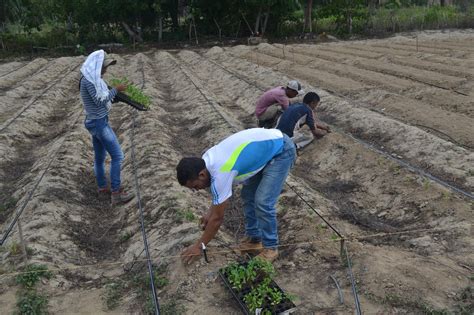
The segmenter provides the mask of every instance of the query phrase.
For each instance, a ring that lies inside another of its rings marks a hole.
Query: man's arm
[[[331,133],[330,129],[331,128],[327,125],[323,123],[317,122],[315,122],[315,125],[317,129],[321,129],[324,130],[329,133],[330,131]]]
[[[189,264],[198,259],[201,253],[201,243],[204,243],[206,245],[214,238],[222,223],[223,222],[225,209],[227,208],[229,201],[227,200],[222,203],[217,205],[212,205],[209,210],[207,214],[201,219],[202,225],[203,223],[204,232],[199,240],[194,244],[186,248],[181,254],[182,259],[184,263]]]
[[[209,210],[208,214],[203,221],[203,226],[204,232],[199,240],[199,244],[203,243],[206,245],[213,239],[220,227],[223,221],[225,209],[227,208],[229,201],[227,200],[222,203],[217,205],[212,205]]]

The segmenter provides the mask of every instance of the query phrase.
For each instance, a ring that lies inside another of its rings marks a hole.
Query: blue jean
[[[119,191],[121,183],[121,179],[120,175],[121,171],[121,166],[124,156],[117,138],[114,132],[108,123],[108,115],[100,119],[86,119],[84,125],[91,135],[93,144],[95,158],[94,163],[94,169],[97,182],[99,188],[107,188],[107,183],[105,175],[105,166],[106,152],[108,152],[111,158],[110,174],[111,190],[114,192]]]
[[[261,240],[265,248],[276,248],[278,245],[278,232],[275,206],[277,202],[283,186],[291,168],[294,164],[296,157],[296,149],[294,144],[288,136],[284,135],[284,144],[283,151],[277,155],[258,173],[246,181],[243,186],[241,193],[243,204],[244,213],[246,221],[245,225],[246,235],[254,240]]]

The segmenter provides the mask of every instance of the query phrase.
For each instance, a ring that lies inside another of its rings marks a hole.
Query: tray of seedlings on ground
[[[272,278],[275,274],[275,270],[272,264],[260,258],[256,257],[244,263],[232,263],[219,270],[219,274],[225,284],[239,304],[245,314],[249,315],[259,314],[263,315],[280,314],[289,314],[295,311],[296,307],[293,301],[293,297],[286,293],[274,282]]]
[[[116,101],[120,101],[125,103],[139,110],[144,111],[150,109],[150,104],[151,102],[150,97],[144,94],[141,89],[132,84],[128,79],[124,78],[119,79],[114,78],[110,82],[112,86],[116,86],[119,84],[123,84],[127,85],[127,89],[123,92],[118,92],[115,98]]]

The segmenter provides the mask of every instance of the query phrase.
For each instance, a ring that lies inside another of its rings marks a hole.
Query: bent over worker
[[[273,128],[275,125],[279,111],[288,109],[289,103],[289,99],[293,98],[303,93],[301,85],[297,80],[288,81],[287,87],[279,86],[265,92],[258,100],[256,105],[255,114],[258,120],[258,127]]]
[[[208,212],[200,219],[204,230],[203,234],[196,242],[182,252],[182,258],[184,262],[191,263],[200,253],[201,243],[207,244],[214,238],[222,223],[232,192],[232,184],[243,183],[241,197],[243,201],[243,209],[245,217],[245,231],[246,235],[237,248],[242,252],[255,252],[262,258],[271,262],[278,257],[278,246],[279,242],[277,224],[276,205],[284,183],[295,160],[296,154],[295,146],[289,137],[276,129],[253,128],[233,134],[205,152],[202,158],[194,157],[183,158],[177,166],[177,178],[180,184],[186,187],[197,190],[209,188],[212,196],[212,202]]]
[[[314,92],[308,92],[304,97],[302,103],[293,104],[283,113],[278,122],[276,128],[280,130],[291,138],[295,144],[297,149],[301,149],[310,143],[316,138],[320,138],[332,131],[327,125],[316,121],[314,117],[314,112],[313,112],[320,103],[320,98],[318,94]],[[306,124],[309,128],[313,136],[305,136],[299,129]]]
[[[121,166],[124,156],[117,138],[113,130],[109,124],[108,114],[112,106],[112,102],[119,91],[124,91],[127,87],[121,83],[115,88],[109,89],[102,77],[107,71],[107,67],[116,63],[116,60],[110,59],[103,50],[98,50],[89,55],[81,68],[80,93],[86,115],[84,125],[91,135],[94,151],[94,170],[98,186],[99,197],[107,196],[111,191],[111,201],[113,205],[127,202],[134,198],[134,194],[129,192],[125,192],[121,186]],[[106,152],[111,156],[110,177],[111,188],[108,187],[105,172],[105,166]]]

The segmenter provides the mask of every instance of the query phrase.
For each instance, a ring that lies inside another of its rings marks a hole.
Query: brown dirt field
[[[123,103],[114,104],[109,118],[125,153],[122,175],[125,187],[135,191],[134,172],[136,168],[146,229],[154,271],[160,278],[158,297],[164,314],[240,314],[239,308],[218,278],[217,269],[238,258],[230,249],[244,233],[238,186],[218,237],[209,244],[210,262],[184,266],[179,259],[180,251],[201,235],[197,220],[206,211],[210,200],[208,191],[192,192],[178,184],[175,178],[175,165],[182,156],[198,155],[234,131],[255,126],[253,114],[256,101],[264,90],[298,78],[306,91],[317,91],[322,99],[316,118],[332,125],[334,132],[303,149],[277,205],[282,256],[275,262],[278,284],[296,297],[297,314],[354,314],[355,307],[347,268],[331,229],[299,198],[299,194],[346,237],[363,314],[424,314],[473,312],[472,289],[474,277],[473,199],[446,187],[447,183],[472,194],[474,190],[472,55],[473,31],[419,32],[417,52],[413,35],[399,36],[390,39],[318,44],[240,46],[197,50],[154,51],[114,56],[119,62],[105,75],[106,79],[126,76],[152,98],[152,110],[138,113]],[[92,166],[93,153],[78,93],[79,68],[83,56],[0,64],[0,224],[2,233],[33,191],[20,219],[29,254],[28,262],[46,264],[55,276],[36,285],[38,290],[48,296],[50,314],[148,314],[151,308],[137,198],[125,206],[114,207],[97,196]],[[18,287],[14,274],[22,269],[24,264],[18,250],[19,237],[17,227],[0,250],[0,303],[4,314],[15,312]],[[339,303],[338,292],[330,276],[336,277],[344,295],[344,303]],[[442,183],[432,180],[426,173],[440,179]],[[132,145],[137,159],[132,161]]]

